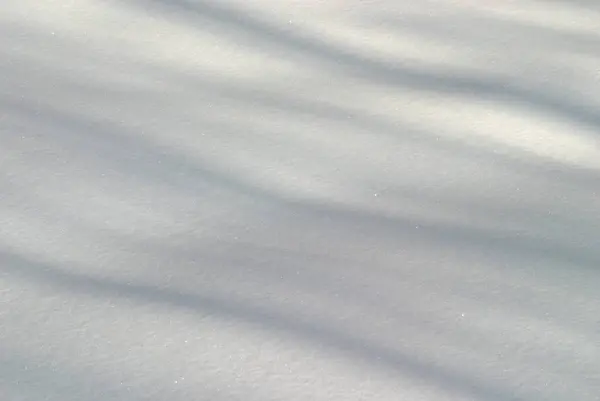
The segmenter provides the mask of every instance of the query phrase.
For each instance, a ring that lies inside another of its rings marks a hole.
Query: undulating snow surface
[[[600,399],[600,2],[590,1],[375,0],[371,1],[245,0],[4,0],[0,12],[0,399],[10,401],[203,400],[222,401],[487,400],[583,401]]]

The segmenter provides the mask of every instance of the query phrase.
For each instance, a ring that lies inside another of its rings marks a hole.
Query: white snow
[[[492,400],[598,400],[600,383],[600,6],[591,1],[407,1],[7,0],[0,17],[0,400],[258,400]]]

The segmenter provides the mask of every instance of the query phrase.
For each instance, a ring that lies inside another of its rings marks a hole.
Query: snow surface
[[[0,18],[0,400],[212,400],[274,401],[279,400],[490,400],[600,400],[600,3],[595,1],[355,0],[342,1],[62,0],[4,0]]]

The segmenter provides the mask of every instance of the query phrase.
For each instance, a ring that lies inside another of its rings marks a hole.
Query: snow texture
[[[10,401],[200,400],[215,401],[347,401],[370,400],[592,401],[600,397],[600,3],[596,1],[355,0],[341,1],[274,0],[4,0],[0,18],[0,399]]]

